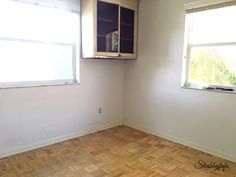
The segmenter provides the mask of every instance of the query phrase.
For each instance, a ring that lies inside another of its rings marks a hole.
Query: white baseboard
[[[43,147],[75,138],[106,129],[122,125],[122,123],[119,123],[115,124],[107,125],[99,127],[84,131],[80,131],[65,135],[58,137],[52,138],[47,140],[41,141],[35,143],[17,147],[13,148],[0,152],[0,158],[2,158],[13,155],[28,151],[39,148]],[[125,123],[125,125],[145,132],[155,135],[174,142],[196,149],[221,158],[234,162],[236,162],[236,157],[230,154],[225,153],[217,150],[200,145],[172,136],[166,134],[147,130],[128,123]]]
[[[50,145],[68,140],[82,136],[92,133],[102,130],[103,130],[121,125],[123,124],[121,123],[114,123],[116,124],[112,124],[101,126],[100,126],[87,130],[80,131],[57,137],[45,140],[30,144],[17,147],[5,150],[5,151],[0,152],[0,158],[8,157],[9,156],[14,155],[28,151],[43,147]]]
[[[204,145],[200,145],[189,141],[184,140],[180,138],[178,138],[174,136],[163,133],[152,131],[147,130],[131,124],[127,123],[123,124],[129,127],[133,128],[149,133],[160,137],[177,143],[181,144],[194,149],[199,150],[206,153],[219,157],[223,159],[228,160],[234,162],[236,162],[236,156],[234,155],[225,153],[220,151],[216,149],[208,148],[210,147],[205,147]]]

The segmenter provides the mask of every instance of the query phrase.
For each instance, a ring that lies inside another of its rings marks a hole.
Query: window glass
[[[232,17],[236,16],[236,6],[229,6],[231,7],[226,7],[210,10],[187,14],[186,23],[187,30],[185,34],[187,38],[186,43],[186,68],[185,85],[191,85],[207,87],[211,86],[228,87],[236,87],[236,32],[236,23],[234,23]]]
[[[196,47],[192,48],[191,53],[190,69],[189,74],[189,82],[202,85],[211,85],[232,86],[236,86],[236,61],[235,57],[236,55],[236,46],[214,46],[212,47]]]
[[[189,14],[191,17],[191,23],[192,25],[190,31],[190,44],[214,43],[229,42],[235,42],[236,40],[236,24],[233,17],[235,17],[236,15],[236,6],[230,6],[232,7],[228,7],[217,9],[211,10]]]

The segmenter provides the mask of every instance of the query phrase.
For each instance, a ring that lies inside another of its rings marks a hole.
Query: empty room
[[[236,177],[236,9],[236,0],[0,0],[0,177]]]

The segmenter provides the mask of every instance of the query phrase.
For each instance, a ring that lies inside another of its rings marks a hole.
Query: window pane
[[[72,46],[60,45],[31,43],[25,42],[0,40],[0,83],[8,82],[31,81],[39,81],[62,80],[73,79],[72,62],[72,56],[73,50]]]
[[[228,7],[200,12],[199,12],[187,15],[187,19],[191,20],[190,39],[189,37],[190,44],[197,44],[212,43],[231,42],[235,42],[236,40],[236,23],[234,22],[234,18],[236,15],[236,6],[232,6]]]
[[[119,7],[118,5],[100,1],[98,1],[97,4],[97,51],[102,52],[118,52],[118,21]]]
[[[131,53],[131,55],[134,51],[134,14],[135,14],[134,10],[129,9],[121,7],[120,12],[121,19],[120,20],[120,52],[123,53]]]
[[[69,43],[74,43],[75,35],[76,31],[79,27],[78,23],[79,19],[78,15],[73,13],[57,9],[44,7],[11,1],[0,1],[0,37],[15,38],[35,40],[52,42]]]
[[[231,86],[236,86],[236,58],[235,60],[236,52],[236,46],[215,46],[213,47],[195,47],[191,49],[190,65],[189,78],[189,82],[192,83],[203,85],[208,85]]]

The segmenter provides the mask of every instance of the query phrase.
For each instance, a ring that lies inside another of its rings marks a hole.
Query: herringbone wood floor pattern
[[[224,160],[170,141],[124,126],[120,126],[114,128],[102,131],[85,136],[60,143],[6,158],[0,160],[0,176],[3,177],[236,177],[236,164],[230,161],[230,168],[224,171],[216,171],[213,169],[195,169],[194,165],[199,160],[203,160],[208,162],[215,161],[224,161]]]

